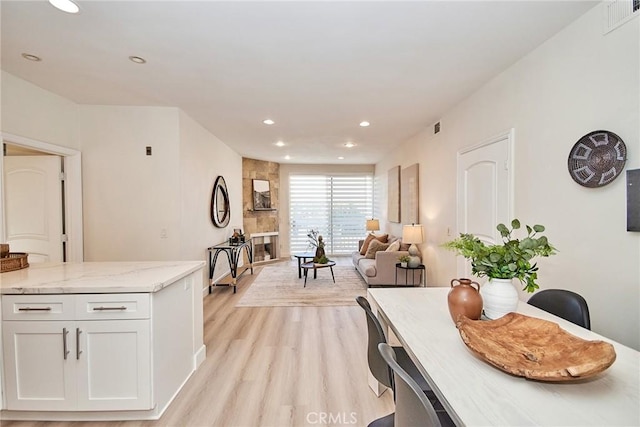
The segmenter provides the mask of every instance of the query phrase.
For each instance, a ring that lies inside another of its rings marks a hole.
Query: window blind
[[[291,252],[301,252],[314,250],[309,246],[308,233],[312,230],[318,230],[325,243],[325,253],[334,255],[349,254],[358,247],[358,241],[364,237],[366,232],[365,225],[366,219],[371,217],[373,202],[373,175],[291,175],[289,180],[290,244]]]

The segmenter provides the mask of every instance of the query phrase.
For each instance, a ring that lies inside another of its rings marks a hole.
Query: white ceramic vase
[[[489,279],[481,288],[480,293],[482,297],[484,314],[488,319],[496,319],[501,317],[510,312],[515,312],[518,304],[518,293],[512,282],[512,279]]]

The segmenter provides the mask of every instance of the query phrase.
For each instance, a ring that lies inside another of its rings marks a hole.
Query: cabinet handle
[[[69,351],[67,345],[67,335],[69,331],[68,332],[67,328],[63,328],[63,354],[64,360],[67,360],[67,356],[69,353]]]
[[[80,355],[82,352],[80,349],[80,335],[82,331],[81,332],[80,328],[76,328],[76,359],[78,360],[80,359]]]
[[[50,307],[22,307],[18,308],[18,311],[50,311],[53,309]]]
[[[116,310],[123,311],[121,310],[126,310],[127,308],[126,306],[114,307],[105,307],[101,306],[99,307],[94,307],[93,310],[96,311],[103,311]]]

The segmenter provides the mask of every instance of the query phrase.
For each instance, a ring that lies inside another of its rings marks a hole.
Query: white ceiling
[[[59,11],[43,0],[33,1],[1,1],[2,69],[80,104],[135,105],[178,107],[243,156],[285,163],[371,164],[377,162],[398,143],[435,123],[447,110],[595,5],[594,1],[377,1],[328,2],[106,1],[79,1],[81,12],[73,16]],[[132,55],[143,57],[148,63],[138,66],[127,59]],[[41,63],[22,59],[22,52],[42,57]],[[372,122],[368,129],[357,126],[362,119]],[[267,127],[261,120],[271,118],[277,123]],[[279,149],[273,144],[280,139],[288,145]],[[357,145],[350,149],[343,147],[349,140]]]

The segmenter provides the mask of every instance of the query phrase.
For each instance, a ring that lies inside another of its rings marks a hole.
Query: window
[[[311,250],[307,233],[311,230],[318,230],[325,243],[325,253],[330,254],[349,254],[358,247],[358,242],[366,234],[365,225],[366,219],[371,217],[373,198],[373,175],[291,175],[289,192],[290,202],[290,252],[302,252]]]

